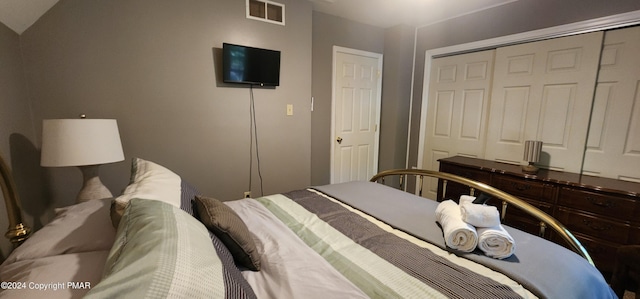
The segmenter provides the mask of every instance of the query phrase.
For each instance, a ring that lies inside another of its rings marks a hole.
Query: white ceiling
[[[425,25],[467,14],[513,2],[518,0],[310,0],[313,6],[313,10],[384,28],[391,27],[400,24],[405,24],[415,26]],[[57,0],[0,0],[0,21],[19,34],[23,32],[39,19],[49,9],[59,1]]]
[[[20,34],[33,24],[59,0],[0,0],[0,22],[4,24],[19,34]]]
[[[391,27],[400,24],[412,25],[417,27],[430,24],[468,14],[513,2],[519,0],[310,0],[313,4],[313,10],[342,17],[363,23],[385,28]]]

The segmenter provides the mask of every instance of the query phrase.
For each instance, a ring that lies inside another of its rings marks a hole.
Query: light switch
[[[287,104],[287,108],[286,115],[288,116],[292,116],[293,114],[293,105],[291,104]]]

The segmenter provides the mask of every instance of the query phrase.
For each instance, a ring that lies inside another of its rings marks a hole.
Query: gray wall
[[[571,23],[632,11],[640,9],[640,1],[634,0],[619,0],[613,1],[591,0],[520,0],[502,6],[427,26],[418,28],[417,37],[415,72],[411,122],[411,139],[409,155],[409,166],[416,166],[417,162],[420,118],[422,100],[425,54],[427,50],[477,41]]]
[[[90,118],[114,118],[118,120],[126,161],[101,166],[101,176],[106,186],[117,196],[128,182],[131,157],[139,157],[159,163],[173,170],[206,194],[224,200],[240,198],[249,188],[249,109],[250,89],[221,83],[221,48],[223,42],[227,42],[282,51],[281,86],[274,89],[254,89],[261,166],[265,195],[309,186],[310,178],[311,18],[311,2],[293,0],[281,1],[286,7],[286,27],[245,18],[245,1],[229,0],[220,1],[122,0],[62,0],[20,36],[27,81],[29,85],[37,137],[41,134],[41,120],[52,118],[74,118],[83,112]],[[51,181],[51,207],[72,204],[81,184],[81,173],[75,168],[51,168],[46,170]],[[254,162],[253,185],[251,190],[255,196],[261,194]],[[286,104],[294,104],[294,116],[286,116]]]
[[[314,110],[311,116],[311,158],[311,185],[329,184],[330,180],[330,152],[332,144],[331,135],[332,58],[333,46],[338,46],[383,54],[385,47],[384,40],[385,36],[384,29],[350,21],[339,17],[313,11],[313,44],[312,67],[312,94],[314,98]]]
[[[406,162],[407,139],[409,119],[409,113],[411,94],[411,85],[415,36],[415,27],[400,25],[385,30],[385,48],[382,102],[380,137],[380,153],[379,170],[405,168]]]
[[[0,145],[0,155],[12,170],[15,177],[18,192],[22,197],[23,207],[28,208],[23,201],[33,201],[32,193],[26,186],[33,187],[24,178],[29,176],[32,165],[23,163],[32,159],[36,148],[33,144],[35,135],[28,98],[27,86],[22,69],[22,64],[20,54],[19,36],[5,25],[0,23]],[[8,223],[5,204],[0,204],[0,227],[3,236]],[[10,243],[4,238],[0,238],[0,260],[4,260],[11,249]],[[32,223],[31,217],[25,217],[25,221]],[[4,196],[0,192],[0,200]]]

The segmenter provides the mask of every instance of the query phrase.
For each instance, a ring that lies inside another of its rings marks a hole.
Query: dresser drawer
[[[502,175],[495,175],[493,184],[495,187],[512,195],[520,197],[524,197],[535,200],[553,203],[554,201],[554,195],[555,189],[553,185],[548,184],[541,182],[525,180]]]
[[[461,184],[450,182],[448,182],[446,188],[446,194],[441,194],[443,189],[442,187],[439,187],[439,192],[438,196],[439,196],[438,200],[443,201],[441,200],[446,200],[450,199],[456,201],[454,202],[459,203],[459,199],[461,195],[470,195],[470,188]]]
[[[450,165],[446,164],[440,164],[440,171],[460,176],[488,184],[490,183],[490,173],[481,170]]]
[[[531,215],[520,209],[512,205],[508,205],[506,211],[506,215],[502,215],[502,201],[496,198],[492,198],[485,204],[497,207],[502,219],[504,216],[503,224],[506,224],[510,226],[535,235],[539,235],[540,227],[540,221]],[[526,202],[548,214],[551,215],[552,211],[552,206],[547,203],[528,200],[522,199]],[[549,230],[546,229],[545,238],[549,238]]]
[[[514,215],[525,218],[530,218],[534,221],[538,221],[535,218],[519,208],[515,207],[514,205],[508,204],[506,212],[507,216]],[[532,205],[537,208],[550,215],[552,215],[553,210],[551,204],[544,202],[534,201],[526,199],[520,199],[525,202]],[[496,206],[502,216],[502,201],[496,198],[492,198],[485,204]]]
[[[491,180],[490,174],[484,171],[476,169],[468,168],[445,164],[440,164],[440,172],[444,172],[460,176],[484,183],[489,184]],[[451,199],[458,202],[460,195],[470,195],[470,188],[465,185],[449,181],[447,183],[444,196],[443,195],[443,180],[439,180],[438,200],[441,201],[447,199]],[[477,195],[477,193],[473,195]]]
[[[628,244],[633,245],[640,245],[640,227],[633,226],[631,230],[631,233]]]
[[[534,218],[529,217],[529,218],[517,216],[518,215],[508,214],[506,218],[502,223],[509,226],[531,234],[536,236],[540,236],[540,222],[534,220]],[[543,238],[548,239],[550,235],[550,230],[546,228]]]
[[[636,225],[640,224],[640,199],[636,199],[635,202],[635,207],[633,215],[631,219],[630,219],[633,223],[634,221]]]
[[[577,232],[605,240],[625,245],[631,232],[631,226],[621,222],[617,222],[577,211],[558,207],[555,217],[558,220],[573,232]]]
[[[617,219],[631,219],[636,207],[636,202],[633,200],[620,197],[611,196],[604,194],[575,189],[564,187],[559,190],[558,203],[560,205],[565,206],[602,215],[614,217]]]

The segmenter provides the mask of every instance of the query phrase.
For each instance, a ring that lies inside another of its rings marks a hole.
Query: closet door
[[[606,32],[592,116],[583,171],[586,174],[630,181],[640,182],[640,55],[640,26]]]
[[[494,54],[495,50],[485,51],[433,59],[431,69],[427,110],[427,121],[424,139],[423,160],[422,168],[437,171],[439,167],[437,160],[443,158],[458,155],[480,158],[484,156],[484,148],[487,117]],[[437,179],[428,179],[423,184],[423,195],[429,198],[435,199],[437,190]]]
[[[525,140],[540,140],[544,142],[542,159],[539,164],[546,168],[563,171],[580,172],[598,68],[603,32],[591,33],[499,48],[496,53],[485,158],[491,160],[521,165]]]

